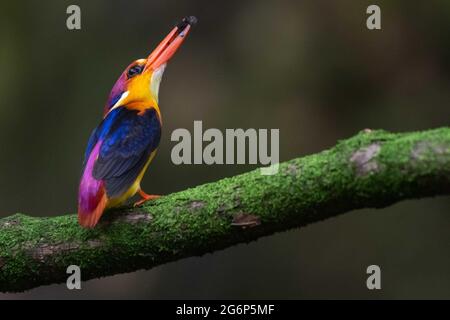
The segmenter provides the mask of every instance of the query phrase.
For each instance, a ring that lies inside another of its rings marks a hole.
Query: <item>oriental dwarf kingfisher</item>
[[[158,95],[160,82],[167,63],[181,45],[192,27],[198,21],[194,16],[184,17],[172,30],[146,59],[139,59],[130,64],[117,80],[110,93],[104,108],[103,119],[91,135],[86,148],[78,196],[78,220],[81,226],[91,228],[97,224],[105,209],[118,206],[122,204],[131,197],[138,193],[143,198],[135,204],[139,205],[148,200],[155,199],[160,196],[146,194],[141,188],[140,184],[144,174],[156,152],[161,138],[161,116],[158,104]]]

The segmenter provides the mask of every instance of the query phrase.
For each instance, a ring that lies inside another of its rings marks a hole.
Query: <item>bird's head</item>
[[[191,28],[197,21],[196,17],[190,16],[185,18],[173,28],[171,32],[166,36],[147,58],[136,60],[127,67],[116,82],[111,91],[104,109],[104,115],[106,116],[110,110],[119,106],[126,105],[130,107],[148,107],[153,106],[157,108],[159,87],[166,64],[175,53],[181,45]]]

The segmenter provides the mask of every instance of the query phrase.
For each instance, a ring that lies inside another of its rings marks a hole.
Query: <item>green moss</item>
[[[147,268],[183,257],[202,254],[242,242],[247,242],[271,233],[301,226],[354,209],[364,207],[381,207],[402,199],[444,193],[450,188],[450,129],[443,128],[421,132],[392,134],[385,131],[363,131],[349,139],[341,141],[333,148],[314,155],[291,160],[280,164],[279,173],[271,176],[262,176],[258,170],[197,187],[163,197],[140,208],[120,208],[106,213],[100,224],[92,231],[79,227],[75,214],[47,218],[33,218],[19,213],[0,220],[0,291],[20,291],[40,285],[66,281],[66,267],[74,263],[82,268],[84,280],[96,277]],[[232,224],[234,218],[243,214],[257,217],[261,224],[249,227]]]

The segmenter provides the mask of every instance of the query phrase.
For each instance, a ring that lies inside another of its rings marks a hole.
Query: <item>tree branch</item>
[[[47,284],[65,282],[67,277],[66,268],[73,264],[80,266],[83,280],[153,267],[170,261],[214,251],[242,242],[247,242],[272,233],[302,226],[355,209],[367,207],[384,207],[402,199],[423,197],[450,193],[450,127],[421,132],[394,134],[383,131],[365,130],[354,137],[339,143],[333,148],[320,153],[282,163],[278,175],[264,176],[257,170],[169,195],[137,208],[122,208],[108,212],[95,229],[89,230],[79,227],[75,214],[45,218],[36,218],[18,214],[0,220],[0,291],[20,291]]]

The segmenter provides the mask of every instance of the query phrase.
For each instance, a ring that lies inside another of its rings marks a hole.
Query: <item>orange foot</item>
[[[142,198],[142,199],[136,202],[135,202],[134,206],[139,206],[146,202],[146,201],[153,200],[154,200],[161,197],[161,195],[150,195],[141,190],[139,190],[139,194]]]

